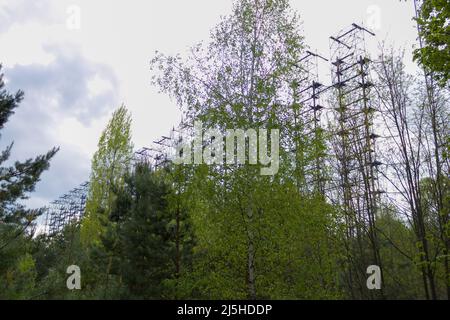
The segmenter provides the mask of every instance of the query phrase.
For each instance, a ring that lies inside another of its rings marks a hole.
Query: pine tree
[[[0,240],[0,251],[10,244],[14,239],[27,231],[27,230],[42,212],[42,210],[28,210],[18,201],[27,199],[27,194],[33,191],[43,172],[48,169],[51,158],[56,154],[59,148],[53,148],[47,154],[38,156],[34,159],[29,159],[24,162],[16,161],[13,166],[5,167],[0,167],[0,233],[2,236]],[[24,93],[21,90],[14,94],[10,94],[5,88],[3,80],[3,74],[0,74],[0,130],[3,129],[9,119],[24,97]],[[13,143],[0,153],[0,164],[4,163],[10,158]],[[5,230],[13,230],[12,235]]]
[[[182,217],[175,222],[180,212],[171,206],[172,184],[165,172],[155,172],[147,163],[143,163],[137,163],[132,173],[126,176],[124,185],[114,202],[111,217],[111,221],[105,234],[102,238],[102,242],[105,249],[112,258],[110,272],[114,279],[119,278],[124,287],[127,298],[150,299],[177,297],[177,280],[179,276],[180,264],[187,264],[190,257],[191,239],[188,228],[189,222]],[[182,225],[178,230],[176,225]]]
[[[43,172],[48,169],[51,158],[55,155],[58,149],[53,147],[47,154],[38,156],[34,159],[29,159],[24,162],[17,161],[10,167],[0,167],[0,299],[22,299],[30,297],[35,288],[36,271],[34,258],[27,252],[29,241],[32,236],[32,227],[38,217],[44,210],[29,210],[19,201],[27,198],[27,194],[33,191]],[[24,97],[22,90],[12,95],[6,90],[3,80],[3,74],[0,73],[0,130],[3,128]],[[0,164],[5,163],[10,157],[13,143],[0,153]]]

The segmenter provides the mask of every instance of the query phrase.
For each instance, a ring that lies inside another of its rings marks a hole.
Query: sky
[[[161,135],[167,135],[171,128],[179,122],[180,114],[175,102],[150,85],[151,76],[149,62],[157,51],[169,54],[185,54],[190,46],[201,41],[207,41],[211,30],[221,18],[231,12],[232,0],[131,0],[0,0],[0,62],[3,66],[7,89],[12,92],[21,89],[25,92],[25,99],[2,131],[0,141],[1,150],[14,140],[12,159],[23,160],[46,152],[54,146],[61,148],[27,202],[30,208],[41,207],[89,179],[91,157],[96,150],[98,139],[113,111],[123,103],[129,108],[133,117],[133,142],[136,148],[148,146]],[[291,5],[300,15],[306,43],[314,50],[326,57],[329,57],[329,37],[354,22],[365,25],[378,35],[367,40],[369,54],[376,56],[379,45],[384,42],[406,50],[405,63],[413,70],[410,51],[416,43],[413,0],[292,0]],[[321,65],[319,70],[324,84],[330,83],[327,66]]]

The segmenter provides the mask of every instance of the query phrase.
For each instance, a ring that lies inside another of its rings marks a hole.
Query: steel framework
[[[45,233],[49,236],[53,236],[61,232],[66,226],[80,221],[84,213],[89,185],[89,183],[85,182],[78,187],[65,194],[58,199],[52,202],[46,211]]]
[[[381,266],[381,262],[376,227],[376,216],[381,192],[378,180],[378,168],[382,163],[377,160],[376,147],[376,141],[378,137],[374,129],[374,121],[377,111],[372,103],[371,94],[372,84],[370,74],[370,61],[365,49],[365,35],[375,36],[372,32],[356,24],[352,24],[351,28],[341,32],[336,36],[330,37],[330,46],[332,65],[332,88],[336,101],[333,109],[335,126],[335,134],[332,143],[336,159],[335,163],[337,176],[335,177],[337,182],[335,196],[343,209],[346,222],[348,243],[357,247],[360,256],[356,258],[361,264],[367,266],[373,264]],[[348,276],[364,279],[365,270],[355,270]],[[364,242],[370,240],[371,254],[366,254]]]
[[[295,65],[302,73],[302,77],[293,87],[293,96],[294,100],[291,109],[293,121],[289,121],[289,125],[293,139],[293,147],[291,150],[295,155],[295,161],[296,167],[294,173],[298,188],[302,191],[324,194],[325,188],[325,175],[323,171],[323,166],[325,154],[320,146],[323,136],[323,129],[321,120],[322,112],[324,108],[321,97],[328,87],[319,82],[318,69],[318,60],[328,61],[329,60],[320,55],[311,51],[307,50],[304,55]]]
[[[66,226],[77,223],[81,220],[85,212],[86,202],[89,189],[89,182],[84,182],[83,184],[63,195],[56,200],[52,201],[46,209],[45,228],[45,235],[52,237],[62,232]],[[162,136],[159,140],[155,141],[152,147],[145,147],[140,149],[134,153],[132,161],[133,165],[140,163],[145,163],[156,168],[164,166],[170,163],[169,153],[169,149],[173,147],[173,137]],[[173,128],[172,135],[177,131]]]
[[[373,127],[373,120],[375,112],[370,99],[370,90],[372,86],[369,69],[370,61],[365,51],[365,34],[375,35],[357,24],[353,24],[350,28],[330,38],[330,43],[332,70],[332,86],[325,86],[318,80],[318,60],[329,61],[318,54],[308,50],[296,64],[304,76],[294,87],[294,100],[292,104],[293,125],[292,126],[294,139],[292,149],[296,155],[296,163],[301,164],[295,169],[299,185],[310,186],[308,191],[316,191],[321,193],[336,192],[340,203],[343,207],[349,228],[347,232],[348,237],[358,239],[365,234],[369,235],[372,245],[376,249],[375,219],[379,194],[377,168],[381,164],[376,157],[376,134]],[[83,214],[88,184],[85,183],[52,203],[47,213],[47,234],[54,234],[61,231],[67,224],[80,219]],[[188,138],[191,127],[182,121],[178,127],[171,130],[170,136],[163,136],[154,142],[153,146],[140,149],[134,155],[133,162],[145,162],[157,168],[168,164],[176,144]],[[323,138],[322,112],[325,108],[332,111],[336,130],[330,132],[334,137],[333,148],[338,175],[329,179],[324,172],[326,154],[317,142]],[[332,91],[337,99],[335,106],[323,103],[322,94]],[[313,162],[303,158],[308,152],[313,154]],[[375,252],[374,259],[379,264],[379,256]],[[305,146],[305,140],[312,141],[311,145]]]

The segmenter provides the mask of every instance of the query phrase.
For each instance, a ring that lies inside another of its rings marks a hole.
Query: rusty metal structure
[[[84,214],[89,183],[85,182],[78,187],[70,191],[51,203],[46,209],[45,233],[49,236],[53,236],[61,232],[68,225],[78,223]]]
[[[366,276],[365,271],[361,266],[376,265],[381,267],[381,262],[376,225],[376,219],[381,191],[379,187],[378,174],[378,167],[383,164],[377,160],[377,152],[376,142],[379,137],[375,131],[374,122],[377,112],[372,100],[371,91],[373,85],[370,74],[370,67],[371,61],[365,50],[365,39],[366,35],[375,36],[371,31],[353,23],[351,27],[330,38],[330,45],[332,69],[333,113],[333,128],[332,149],[335,157],[334,166],[335,176],[331,182],[333,187],[334,198],[343,210],[346,227],[347,245],[351,252],[357,252],[359,256],[353,258],[355,263],[350,263],[347,282],[352,283],[359,283],[362,289],[365,283]],[[365,290],[360,290],[361,295]]]
[[[46,209],[45,220],[45,233],[48,237],[52,237],[61,233],[66,226],[79,223],[84,215],[89,188],[89,182],[84,182],[79,187],[75,188],[52,202]],[[137,163],[145,163],[156,168],[160,168],[170,163],[169,156],[169,152],[173,145],[173,138],[164,136],[160,140],[155,141],[153,147],[145,147],[138,150],[133,154],[132,162],[133,166]]]
[[[319,81],[318,68],[318,60],[329,61],[320,54],[307,50],[302,58],[297,61],[295,65],[301,73],[302,77],[298,82],[293,85],[293,99],[290,110],[288,128],[293,139],[291,151],[294,155],[294,161],[296,165],[294,175],[298,188],[303,192],[312,192],[322,194],[325,192],[325,184],[324,161],[325,155],[319,143],[323,140],[322,113],[324,106],[321,95],[329,88]]]

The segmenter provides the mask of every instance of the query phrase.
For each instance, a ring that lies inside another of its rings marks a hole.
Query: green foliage
[[[42,173],[49,168],[50,159],[55,155],[58,149],[54,148],[46,154],[38,156],[34,159],[29,159],[24,162],[16,161],[12,167],[0,167],[0,183],[2,191],[0,197],[0,223],[11,223],[24,228],[29,226],[41,212],[25,210],[23,206],[18,203],[18,200],[26,199],[28,193],[34,191],[35,185],[39,180]],[[19,91],[15,94],[11,94],[5,89],[5,85],[3,81],[3,74],[0,73],[0,129],[1,131],[24,97],[23,91]],[[12,142],[7,148],[0,153],[0,165],[4,163],[9,159],[13,145]],[[7,244],[0,242],[0,250]]]
[[[111,212],[111,207],[117,192],[123,185],[123,178],[129,169],[133,151],[133,146],[131,140],[131,116],[125,106],[122,106],[116,110],[100,138],[98,145],[98,149],[93,158],[89,192],[86,207],[86,216],[83,221],[82,230],[82,241],[86,244],[99,242],[99,237],[104,233],[104,226],[108,219]]]
[[[19,201],[27,198],[28,193],[33,191],[43,172],[49,168],[49,162],[59,149],[54,148],[46,154],[38,156],[34,159],[29,159],[23,162],[16,161],[11,167],[0,167],[0,185],[1,189],[0,196],[0,298],[26,299],[32,296],[34,291],[36,274],[34,259],[28,252],[29,240],[32,236],[32,229],[38,216],[42,214],[42,210],[27,210]],[[15,94],[11,94],[6,90],[3,80],[3,74],[0,73],[0,130],[3,129],[10,117],[23,99],[23,92],[19,91]],[[9,159],[13,145],[12,142],[0,155],[0,165],[4,163]]]
[[[200,45],[193,48],[193,57],[183,62],[177,57],[156,56],[152,64],[157,72],[153,82],[177,100],[188,121],[202,120],[205,126],[216,128],[223,132],[229,128],[263,128],[280,130],[282,167],[276,177],[263,177],[259,174],[260,166],[231,166],[209,167],[201,165],[194,170],[186,190],[191,200],[188,205],[198,243],[195,247],[193,272],[185,279],[185,288],[190,288],[192,296],[208,298],[332,298],[340,295],[336,277],[337,251],[330,245],[332,237],[340,237],[332,232],[336,221],[332,210],[321,197],[313,197],[306,185],[294,184],[293,173],[298,168],[305,168],[315,159],[314,154],[323,151],[323,138],[315,140],[301,134],[300,128],[291,126],[293,111],[283,106],[296,104],[296,95],[291,84],[300,82],[304,75],[296,65],[304,51],[303,40],[298,28],[298,17],[286,1],[263,1],[257,3],[243,0],[235,2],[232,14],[224,19],[212,32],[211,42],[205,48]],[[299,156],[295,162],[289,161],[288,151],[296,146]],[[297,140],[292,139],[294,133],[299,134]]]
[[[340,292],[336,281],[338,274],[337,258],[339,253],[333,208],[318,199],[302,198],[293,185],[285,184],[271,184],[270,189],[266,186],[259,188],[252,193],[255,216],[251,218],[247,216],[245,199],[237,188],[229,192],[220,192],[210,193],[206,190],[209,186],[195,185],[198,192],[191,211],[198,244],[195,248],[195,257],[194,270],[190,277],[193,292],[199,293],[200,297],[210,299],[244,299],[248,297],[247,276],[248,244],[251,239],[255,249],[255,265],[257,298],[268,299],[323,299],[340,297]],[[239,200],[235,203],[229,201],[235,197]]]
[[[126,179],[125,185],[118,198],[113,216],[117,222],[110,231],[109,238],[104,240],[105,247],[115,251],[119,250],[120,254],[115,257],[120,260],[120,269],[116,270],[122,276],[123,284],[127,287],[130,298],[143,298],[148,299],[162,297],[164,289],[162,279],[170,278],[174,272],[174,268],[171,258],[173,250],[169,228],[170,214],[168,210],[167,197],[169,193],[169,188],[161,178],[155,175],[147,165],[143,164],[137,166],[132,176]]]
[[[174,197],[174,192],[165,172],[154,172],[147,163],[138,163],[132,174],[126,176],[123,186],[114,203],[109,224],[105,235],[101,237],[107,263],[107,279],[119,279],[120,297],[139,299],[173,298],[178,296],[178,283],[180,266],[187,272],[190,262],[192,236],[189,231],[189,222],[185,215],[181,216],[181,206],[171,207],[168,201]]]
[[[377,227],[379,228],[380,242],[380,248],[383,264],[385,291],[386,298],[391,299],[409,299],[412,297],[418,297],[422,298],[421,281],[422,281],[420,269],[414,262],[416,251],[414,244],[416,242],[414,231],[405,224],[397,215],[396,211],[392,208],[388,206],[379,215],[377,221]]]
[[[425,67],[427,71],[431,71],[437,80],[444,86],[447,84],[450,78],[450,26],[449,22],[450,16],[450,3],[446,0],[425,0],[421,6],[419,16],[417,20],[420,27],[420,35],[424,40],[423,47],[414,51],[414,59],[418,61]]]
[[[32,297],[35,291],[35,285],[36,275],[35,262],[33,258],[28,252],[28,239],[22,236],[19,236],[0,252],[0,299],[27,299]],[[8,234],[8,231],[0,225],[0,230],[2,235]]]

